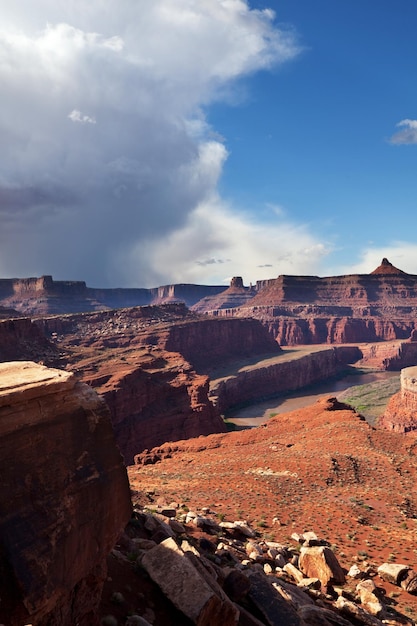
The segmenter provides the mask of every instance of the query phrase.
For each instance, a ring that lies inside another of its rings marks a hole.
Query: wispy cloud
[[[390,143],[395,144],[417,144],[417,120],[405,119],[401,121],[395,126],[402,128],[403,129],[393,134],[390,139]]]

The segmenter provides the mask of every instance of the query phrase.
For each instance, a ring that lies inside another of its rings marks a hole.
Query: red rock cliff
[[[192,314],[181,304],[162,305],[37,319],[36,323],[49,335],[54,335],[60,349],[69,351],[63,361],[67,367],[76,370],[84,381],[94,386],[108,401],[117,440],[127,463],[132,463],[134,454],[165,442],[205,434],[224,431],[224,424],[208,396],[208,377],[199,373],[207,371],[207,367],[249,355],[277,354],[281,349],[258,320],[214,318]]]
[[[355,362],[361,355],[360,350],[354,347],[335,347],[299,355],[294,355],[294,359],[284,354],[271,362],[271,359],[261,362],[255,367],[243,367],[232,375],[229,374],[212,381],[210,394],[222,413],[232,406],[248,402],[258,401],[263,398],[288,391],[293,391],[336,375],[345,364]]]
[[[0,622],[8,626],[31,624],[35,626],[93,626],[98,623],[96,613],[106,572],[105,560],[130,516],[131,508],[128,481],[120,453],[115,444],[107,407],[92,389],[76,380],[73,374],[43,367],[30,362],[0,363]]]
[[[222,305],[214,312],[216,299],[208,299],[194,306],[201,311],[208,310],[219,316],[234,317],[250,317],[260,320],[268,329],[280,345],[297,345],[320,343],[342,343],[382,341],[408,338],[416,327],[417,305],[417,276],[408,274],[393,266],[384,258],[381,265],[370,274],[327,277],[282,275],[275,279],[258,282],[256,295],[245,303],[233,308],[226,308]]]
[[[107,361],[99,364],[95,372],[85,371],[84,380],[96,388],[103,397],[110,408],[115,435],[127,465],[132,463],[135,454],[163,443],[218,432],[225,432],[226,427],[218,411],[208,399],[209,380],[207,376],[197,374],[190,365],[180,354],[167,352],[154,347],[126,356],[124,361]]]
[[[393,431],[403,433],[409,432],[417,430],[417,367],[413,366],[401,370],[401,390],[391,398],[384,414],[379,420],[378,425],[383,428]]]
[[[57,349],[55,345],[48,341],[41,329],[32,323],[30,319],[22,318],[17,319],[12,319],[0,320],[0,361],[20,359],[28,359],[39,360],[54,357],[57,353]]]

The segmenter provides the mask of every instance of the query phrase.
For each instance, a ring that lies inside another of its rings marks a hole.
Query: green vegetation
[[[360,385],[351,387],[343,392],[337,394],[338,400],[346,403],[350,405],[359,413],[364,416],[369,424],[374,425],[378,417],[382,415],[389,400],[392,396],[400,390],[400,373],[388,380],[378,381],[364,385]]]

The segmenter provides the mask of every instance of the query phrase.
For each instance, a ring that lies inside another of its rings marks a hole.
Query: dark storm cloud
[[[251,11],[245,1],[199,0],[111,0],[73,1],[51,0],[15,0],[3,9],[0,30],[0,83],[3,87],[0,114],[0,216],[2,221],[0,275],[54,274],[55,278],[84,279],[92,286],[115,284],[149,285],[169,280],[199,259],[212,257],[219,242],[214,226],[203,238],[194,218],[197,210],[215,198],[219,221],[225,220],[220,211],[228,211],[216,194],[217,183],[228,152],[205,121],[204,107],[221,98],[234,81],[251,72],[292,58],[299,51],[292,36],[275,28],[272,11]],[[170,246],[177,236],[184,240],[179,253]],[[162,251],[166,243],[172,254],[166,261]],[[233,232],[221,242],[227,249]],[[197,237],[199,254],[192,239]]]

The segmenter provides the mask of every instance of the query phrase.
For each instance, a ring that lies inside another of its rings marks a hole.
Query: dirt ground
[[[167,444],[156,451],[161,461],[154,464],[132,466],[127,469],[134,499],[180,504],[183,510],[201,511],[205,506],[214,518],[229,521],[244,519],[267,538],[292,545],[291,535],[295,532],[311,531],[330,542],[342,566],[348,570],[355,561],[361,567],[389,562],[404,563],[417,571],[417,496],[416,487],[417,465],[417,435],[403,435],[377,430],[363,421],[357,413],[343,405],[322,399],[312,406],[272,418],[268,423],[258,428]],[[417,620],[417,598],[378,579],[377,584],[404,615]]]

